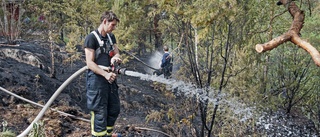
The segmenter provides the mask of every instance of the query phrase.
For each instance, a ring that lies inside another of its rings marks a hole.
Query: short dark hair
[[[167,46],[163,46],[163,50],[166,51],[170,50],[169,49]]]
[[[103,13],[100,19],[100,22],[103,22],[104,19],[107,19],[108,22],[110,22],[114,20],[118,21],[116,22],[120,22],[120,21],[117,17],[115,13],[111,11],[107,11],[103,12]]]

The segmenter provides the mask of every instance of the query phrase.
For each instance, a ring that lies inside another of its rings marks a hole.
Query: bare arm
[[[95,73],[104,77],[106,77],[104,78],[110,82],[110,83],[114,81],[116,77],[116,74],[111,72],[108,72],[102,69],[94,62],[95,56],[95,52],[94,50],[89,48],[85,48],[86,63],[88,68]]]

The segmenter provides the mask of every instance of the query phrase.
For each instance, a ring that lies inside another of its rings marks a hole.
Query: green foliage
[[[310,12],[312,13],[306,12],[305,15],[306,13],[305,23],[303,29],[301,31],[302,38],[304,39],[313,45],[316,49],[320,50],[320,31],[319,24],[317,20],[320,20],[320,6],[318,3],[318,7],[314,7],[316,8]]]
[[[39,123],[35,123],[34,122],[33,127],[29,134],[28,135],[28,136],[33,137],[46,137],[45,132],[45,128],[43,122],[37,122]]]
[[[74,1],[76,0],[68,1],[64,0],[54,1],[45,1],[34,0],[30,1],[27,1],[26,6],[28,10],[29,15],[27,16],[37,19],[40,15],[44,15],[46,18],[46,22],[40,25],[46,26],[45,29],[49,29],[52,33],[51,35],[54,36],[54,42],[61,43],[60,41],[65,41],[66,45],[66,49],[68,53],[70,53],[71,58],[69,58],[67,62],[73,62],[73,60],[78,60],[80,57],[76,47],[78,45],[82,45],[84,39],[86,35],[96,28],[100,21],[100,16],[103,11],[107,10],[111,10],[111,3],[106,1],[101,0],[97,1]],[[36,25],[40,22],[36,22],[30,23]]]
[[[116,30],[114,32],[117,37],[120,49],[132,51],[132,52],[137,53],[141,52],[143,50],[147,51],[147,50],[151,51],[153,48],[150,42],[147,38],[149,37],[153,37],[151,33],[152,33],[153,29],[152,24],[153,18],[147,16],[150,7],[152,7],[151,2],[145,1],[120,1],[115,5],[117,5],[115,9],[117,9],[117,14],[120,19],[120,23]]]
[[[2,128],[3,126],[2,132],[0,132],[0,137],[15,137],[16,136],[15,133],[14,133],[8,129],[7,128],[8,124],[7,121],[3,121],[2,124]]]
[[[8,131],[0,132],[0,137],[16,137],[16,134],[11,131],[7,130]]]
[[[7,41],[8,44],[16,44],[15,42],[18,38],[21,32],[21,27],[22,15],[23,15],[25,10],[22,8],[22,4],[20,4],[24,2],[16,1],[10,1],[2,0],[0,3],[1,4],[0,15],[0,35],[4,37]]]

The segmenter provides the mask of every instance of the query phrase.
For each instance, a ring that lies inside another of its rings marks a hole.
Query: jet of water
[[[223,109],[227,107],[234,112],[232,117],[239,119],[240,122],[244,122],[248,120],[252,120],[252,118],[256,117],[260,117],[257,123],[261,130],[267,131],[266,134],[271,135],[286,135],[290,132],[290,135],[302,135],[315,136],[314,132],[307,131],[311,133],[303,132],[303,134],[300,130],[288,128],[287,126],[283,126],[281,123],[280,126],[275,125],[274,121],[278,121],[279,120],[271,120],[275,118],[269,115],[265,114],[261,114],[258,116],[254,116],[259,114],[253,112],[257,109],[254,107],[250,107],[247,105],[238,101],[236,98],[232,98],[228,97],[227,92],[223,92],[224,94],[217,95],[218,91],[213,89],[201,89],[197,88],[194,84],[190,83],[186,83],[182,81],[178,81],[173,79],[167,79],[162,76],[150,75],[140,73],[134,71],[126,70],[125,75],[136,77],[138,77],[142,80],[159,82],[167,85],[167,89],[173,91],[175,95],[182,95],[188,97],[196,97],[200,101],[207,101],[210,103],[222,105],[219,107],[220,111],[224,111]],[[279,132],[272,133],[277,130]]]
[[[207,100],[205,99],[211,100],[213,100],[207,97],[202,95],[204,93],[202,89],[200,89],[196,88],[196,86],[190,83],[186,84],[185,82],[181,81],[177,81],[173,79],[167,79],[161,76],[152,75],[144,74],[138,72],[127,70],[125,71],[125,75],[136,77],[138,77],[142,80],[151,81],[149,80],[165,84],[167,85],[168,90],[173,90],[176,94],[181,95],[183,95],[189,97],[197,97],[201,99],[199,100]]]
[[[162,76],[150,75],[128,70],[125,70],[125,75],[136,77],[138,77],[142,80],[159,82],[160,83],[166,84],[167,89],[173,91],[175,95],[179,95],[191,98],[196,97],[198,101],[204,102],[207,101],[210,103],[215,104],[223,104],[229,106],[227,107],[231,107],[234,112],[235,115],[241,115],[241,121],[244,121],[253,117],[253,109],[252,109],[244,104],[239,102],[235,99],[226,100],[221,98],[227,98],[226,94],[222,93],[218,96],[218,91],[211,88],[203,89],[197,88],[197,86],[191,83],[186,83],[182,81],[178,81],[173,79],[167,79]]]

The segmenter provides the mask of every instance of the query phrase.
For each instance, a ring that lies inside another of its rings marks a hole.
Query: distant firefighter
[[[169,50],[167,46],[164,46],[163,49],[164,53],[162,57],[160,65],[160,69],[153,72],[155,73],[152,74],[157,75],[158,75],[158,76],[162,74],[164,74],[164,78],[165,78],[169,79],[167,78],[171,77],[172,69],[172,65],[173,67],[172,61],[171,63],[172,58],[169,52],[167,51]]]

